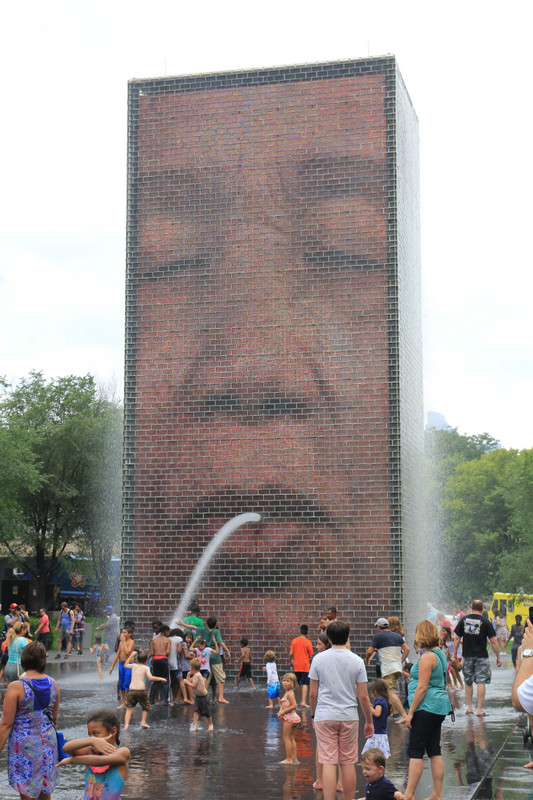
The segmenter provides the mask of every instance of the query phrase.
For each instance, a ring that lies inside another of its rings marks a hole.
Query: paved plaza
[[[257,797],[272,800],[320,800],[322,793],[313,790],[314,770],[314,743],[310,715],[305,709],[301,711],[302,723],[296,735],[300,765],[288,767],[277,764],[284,756],[281,725],[274,713],[266,711],[264,685],[252,692],[247,688],[235,691],[230,681],[227,693],[230,705],[213,707],[215,733],[209,735],[204,728],[195,735],[189,731],[192,709],[181,705],[170,708],[156,707],[149,716],[150,730],[140,730],[138,710],[130,729],[120,740],[132,750],[130,770],[123,797],[130,800],[205,800],[250,800]],[[517,800],[533,797],[533,773],[523,770],[523,764],[533,759],[531,747],[523,747],[523,728],[515,726],[520,717],[511,707],[510,698],[513,670],[508,655],[501,670],[494,669],[486,707],[490,715],[484,719],[466,716],[462,692],[452,693],[457,709],[455,722],[446,720],[443,729],[443,753],[446,765],[444,800],[467,800],[472,797]],[[87,710],[101,706],[114,707],[116,681],[109,677],[100,684],[90,655],[78,659],[74,656],[68,661],[50,662],[49,671],[58,681],[61,690],[60,725],[68,739],[86,735],[84,720]],[[406,744],[407,730],[391,721],[388,727],[392,756],[388,761],[387,775],[402,790],[407,772]],[[53,800],[80,800],[83,796],[83,767],[63,768]],[[0,798],[19,798],[7,784],[5,752],[0,758]],[[427,765],[416,795],[419,800],[428,796],[432,788]],[[364,797],[364,780],[358,767],[357,797]]]

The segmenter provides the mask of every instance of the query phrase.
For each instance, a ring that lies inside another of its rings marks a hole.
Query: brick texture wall
[[[196,592],[203,615],[216,614],[226,642],[234,649],[241,634],[249,637],[257,661],[267,646],[283,651],[300,622],[307,622],[313,631],[321,611],[334,604],[353,627],[356,651],[366,648],[375,617],[394,612],[415,619],[423,598],[423,545],[419,511],[422,425],[417,121],[393,57],[252,71],[130,82],[125,481],[122,587],[122,616],[133,616],[144,634],[152,618],[171,618],[190,573],[208,541],[229,517],[250,510],[264,515],[261,524],[240,529],[222,547]]]

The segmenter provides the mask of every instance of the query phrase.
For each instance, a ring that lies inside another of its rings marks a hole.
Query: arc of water
[[[262,519],[261,515],[255,512],[247,512],[238,515],[226,522],[213,536],[193,570],[190,576],[179,604],[172,619],[169,624],[173,626],[175,620],[182,619],[189,606],[192,597],[197,588],[203,574],[206,570],[219,549],[233,532],[244,525],[250,523],[258,523]]]

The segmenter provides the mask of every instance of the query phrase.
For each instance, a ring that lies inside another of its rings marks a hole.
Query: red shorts
[[[317,743],[317,758],[320,764],[356,764],[358,757],[358,721],[345,721],[326,720],[322,721],[315,721],[314,725]]]

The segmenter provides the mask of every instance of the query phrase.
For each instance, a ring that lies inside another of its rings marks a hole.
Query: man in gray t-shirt
[[[365,737],[371,736],[374,732],[371,707],[367,689],[367,677],[363,660],[346,648],[350,630],[347,624],[339,620],[334,620],[328,626],[326,633],[332,644],[331,649],[321,652],[313,658],[309,675],[310,681],[310,700],[317,742],[318,761],[323,765],[323,786],[324,800],[334,800],[336,792],[336,764],[340,766],[342,772],[345,797],[354,798],[356,785],[355,764],[358,758],[358,699],[365,717]]]

